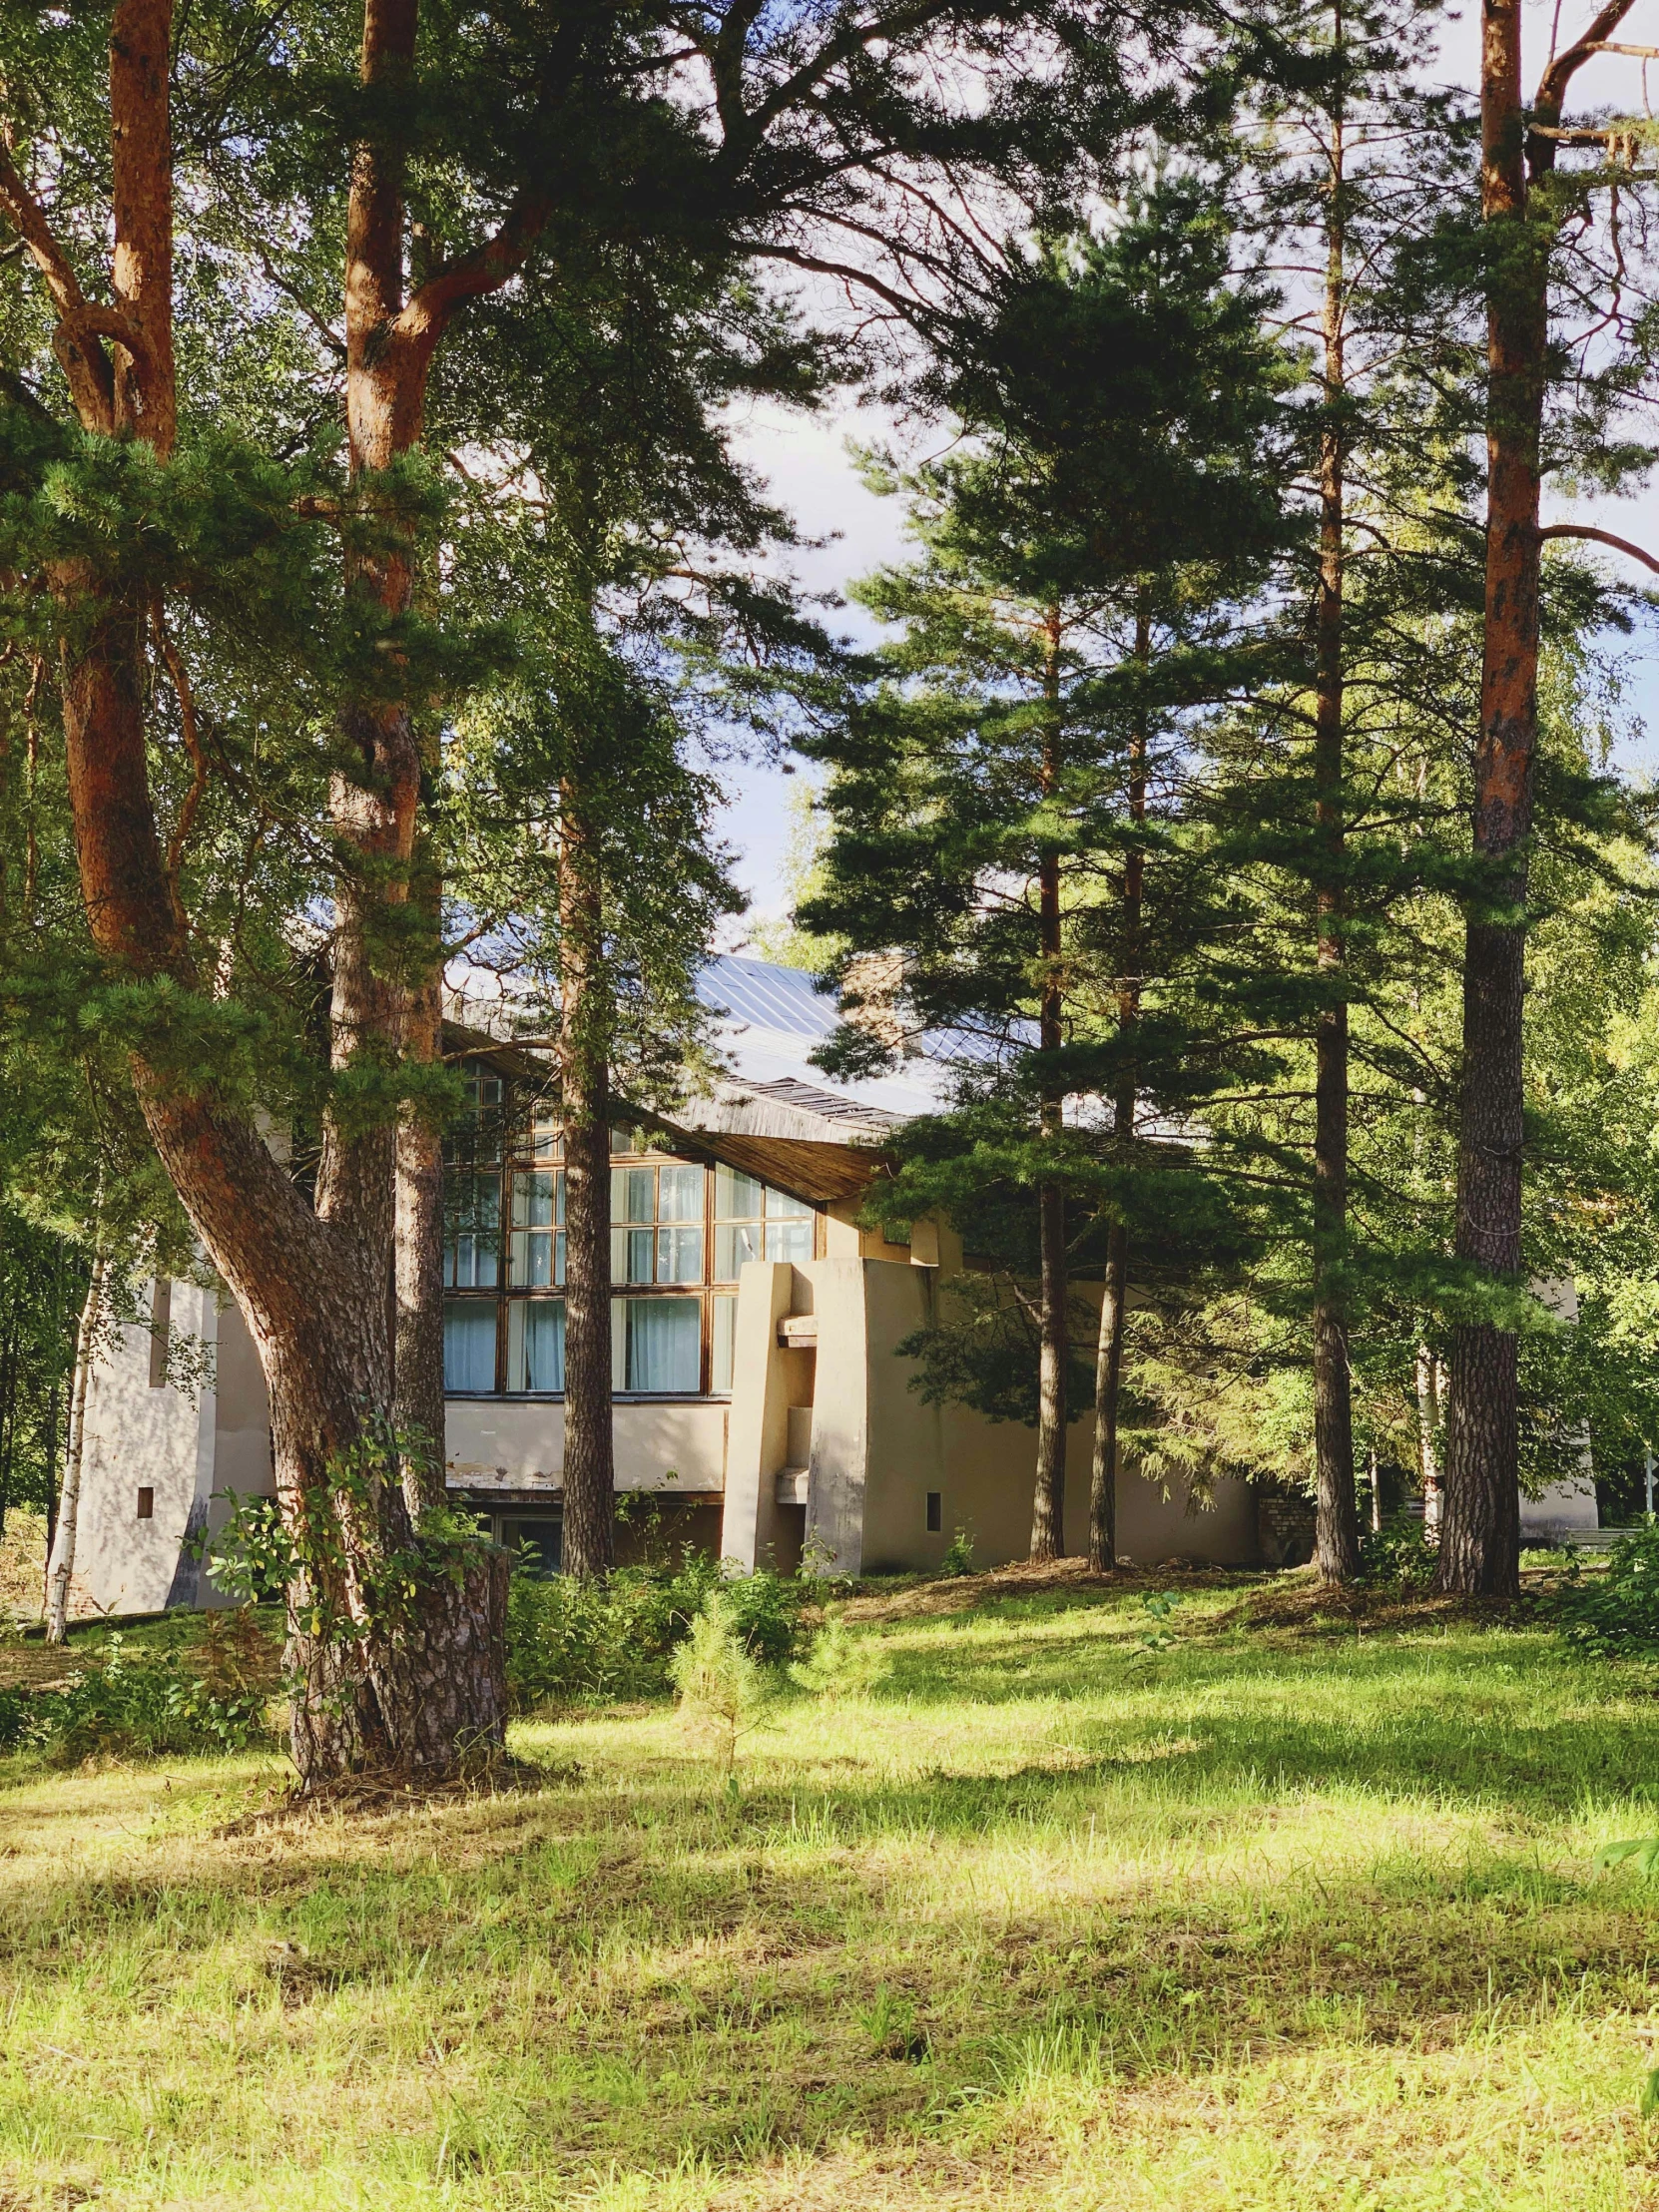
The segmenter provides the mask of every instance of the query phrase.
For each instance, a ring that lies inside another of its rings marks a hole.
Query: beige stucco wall
[[[751,1262],[739,1286],[734,1395],[727,1401],[619,1401],[614,1411],[618,1489],[721,1499],[720,1551],[750,1567],[794,1558],[802,1524],[828,1564],[842,1572],[935,1568],[958,1527],[969,1531],[980,1566],[1024,1558],[1028,1547],[1035,1434],[1019,1423],[994,1424],[959,1406],[927,1406],[909,1385],[913,1367],[892,1349],[929,1318],[950,1268],[857,1251],[861,1233],[840,1222],[827,1258],[801,1266]],[[81,1599],[109,1611],[140,1611],[219,1598],[181,1547],[192,1529],[224,1519],[214,1491],[271,1489],[269,1422],[263,1374],[239,1314],[209,1291],[176,1283],[172,1322],[216,1346],[217,1383],[194,1404],[178,1389],[149,1386],[150,1332],[141,1326],[123,1331],[89,1391],[88,1464],[80,1556]],[[451,1399],[447,1421],[449,1475],[479,1497],[561,1487],[565,1409],[549,1400]],[[1240,1563],[1256,1557],[1254,1496],[1242,1482],[1219,1482],[1213,1510],[1192,1513],[1128,1471],[1119,1481],[1119,1550],[1142,1562],[1181,1556]],[[1086,1547],[1092,1421],[1086,1413],[1068,1432],[1066,1550],[1076,1556]],[[777,1506],[776,1478],[791,1456],[791,1409],[807,1406],[793,1449],[809,1438],[808,1508]],[[783,1316],[814,1316],[816,1349],[779,1343]],[[155,1489],[155,1519],[136,1520],[137,1487]],[[941,1494],[940,1529],[926,1529],[928,1492]]]
[[[958,1527],[970,1533],[977,1564],[989,1566],[1023,1558],[1029,1550],[1035,1432],[1018,1423],[992,1423],[964,1406],[929,1407],[910,1386],[914,1364],[896,1357],[893,1349],[930,1317],[942,1273],[909,1263],[868,1259],[819,1261],[808,1268],[818,1314],[818,1377],[807,1531],[841,1573],[936,1568]],[[1228,1477],[1216,1482],[1211,1499],[1191,1510],[1186,1492],[1168,1498],[1129,1469],[1119,1475],[1119,1553],[1143,1562],[1183,1556],[1227,1563],[1251,1562],[1258,1554],[1254,1495],[1247,1483]],[[1093,1432],[1092,1411],[1073,1422],[1068,1432],[1065,1550],[1075,1557],[1086,1551]],[[927,1492],[939,1491],[941,1528],[926,1529]]]
[[[216,1392],[203,1389],[194,1402],[185,1390],[150,1383],[152,1334],[148,1325],[120,1327],[88,1379],[81,1503],[71,1601],[76,1612],[146,1612],[198,1598],[199,1570],[181,1546],[204,1523],[215,1458]],[[173,1283],[170,1326],[217,1345],[219,1318],[217,1295],[192,1283]],[[137,1518],[139,1487],[154,1490],[154,1517]],[[150,1312],[152,1285],[138,1286],[139,1311]]]
[[[565,1408],[548,1400],[450,1399],[446,1416],[447,1467],[450,1478],[472,1488],[562,1485]],[[618,1401],[614,1411],[616,1479],[618,1489],[639,1490],[659,1486],[673,1469],[679,1491],[719,1491],[723,1486],[727,1405],[723,1400],[693,1401]]]
[[[776,1491],[777,1474],[788,1462],[791,1404],[812,1403],[814,1354],[778,1344],[778,1324],[785,1315],[811,1312],[811,1289],[804,1272],[787,1263],[753,1261],[741,1269],[734,1332],[734,1386],[729,1417],[721,1553],[751,1571],[777,1560],[781,1533]]]

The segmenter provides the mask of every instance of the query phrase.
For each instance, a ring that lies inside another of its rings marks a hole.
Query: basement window
[[[155,1494],[153,1486],[139,1486],[137,1492],[137,1519],[147,1520],[154,1518],[154,1500]]]
[[[942,1491],[927,1491],[925,1501],[925,1526],[928,1533],[942,1532]]]

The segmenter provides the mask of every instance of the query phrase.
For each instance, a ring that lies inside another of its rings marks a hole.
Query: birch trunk
[[[1438,1450],[1440,1415],[1439,1364],[1424,1346],[1418,1348],[1415,1366],[1415,1386],[1417,1414],[1418,1468],[1423,1500],[1423,1541],[1437,1546],[1440,1534],[1442,1497]]]

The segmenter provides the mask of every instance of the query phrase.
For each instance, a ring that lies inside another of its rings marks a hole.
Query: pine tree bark
[[[1037,1448],[1030,1555],[1032,1563],[1050,1562],[1063,1553],[1069,1369],[1068,1276],[1065,1193],[1062,1183],[1044,1178],[1038,1185],[1039,1266],[1039,1380]],[[1057,1052],[1063,1043],[1062,944],[1059,855],[1051,845],[1039,854],[1039,1048],[1045,1056]],[[1044,687],[1046,704],[1041,789],[1046,798],[1057,790],[1060,770],[1059,619],[1055,613],[1048,620]],[[1044,1148],[1057,1146],[1063,1134],[1063,1094],[1048,1078],[1039,1106],[1039,1132]]]
[[[1316,1483],[1315,1573],[1322,1584],[1351,1583],[1359,1573],[1360,1547],[1355,1477],[1348,1320],[1343,1281],[1346,1261],[1349,1130],[1349,1024],[1344,982],[1345,713],[1343,641],[1345,574],[1345,435],[1339,411],[1345,395],[1345,151],[1340,89],[1331,119],[1330,179],[1323,336],[1327,422],[1322,435],[1320,568],[1318,598],[1315,755],[1318,968],[1328,998],[1317,1020],[1313,1212],[1313,1346]],[[1340,64],[1344,46],[1341,0],[1335,8],[1335,48]]]
[[[504,1557],[482,1548],[401,1609],[387,1604],[385,1569],[411,1528],[394,1456],[387,1450],[392,1399],[392,1133],[329,1120],[313,1214],[256,1129],[218,1095],[211,1078],[164,1072],[136,1053],[134,1087],[161,1159],[218,1271],[244,1314],[268,1379],[277,1495],[293,1532],[332,1517],[340,1542],[291,1592],[292,1752],[307,1787],[370,1765],[447,1773],[472,1750],[500,1743],[504,1722]],[[21,235],[59,318],[55,341],[83,429],[97,436],[133,435],[170,456],[177,413],[172,349],[171,0],[117,0],[111,35],[113,310],[88,302],[40,208],[0,147],[0,203]],[[84,901],[95,942],[115,971],[200,988],[177,886],[163,863],[146,758],[147,607],[83,563],[57,563],[49,578],[64,619],[59,662],[70,800]],[[397,1050],[401,998],[382,958],[376,899],[399,899],[420,783],[406,714],[378,706],[346,718],[363,781],[341,776],[333,802],[343,860],[333,972],[333,1063]],[[359,156],[350,215],[348,402],[353,471],[381,466],[412,428],[446,305],[490,283],[451,276],[443,298],[425,298],[413,329],[383,343],[363,318],[384,305],[386,272],[401,256],[388,221],[385,167],[371,150]],[[379,67],[382,33],[412,46],[413,5],[365,9],[365,76]],[[408,583],[397,551],[351,578],[392,603]],[[351,1636],[314,1635],[306,1624],[319,1614],[352,1625]],[[361,1480],[339,1489],[339,1469],[353,1460]]]
[[[1480,729],[1474,762],[1473,852],[1487,867],[1487,884],[1466,925],[1455,1251],[1496,1284],[1518,1284],[1522,1267],[1523,1013],[1528,848],[1532,827],[1536,762],[1541,428],[1546,386],[1551,237],[1547,210],[1531,206],[1529,186],[1553,170],[1561,110],[1571,80],[1616,31],[1632,0],[1604,6],[1579,42],[1551,59],[1533,101],[1530,133],[1522,100],[1522,0],[1484,0],[1481,55],[1482,216],[1487,244],[1487,525]],[[1438,1585],[1444,1592],[1511,1597],[1519,1593],[1518,1365],[1516,1336],[1490,1322],[1465,1321],[1452,1330]]]
[[[442,1309],[444,1234],[444,1187],[441,1139],[428,1113],[407,1103],[400,1114],[395,1139],[394,1250],[395,1317],[393,1417],[398,1437],[406,1509],[413,1521],[446,1502]],[[402,1048],[405,1064],[431,1068],[441,1059],[442,985],[435,961],[411,981],[404,996]],[[435,907],[436,879],[429,876],[422,888]],[[427,915],[435,939],[439,916]]]
[[[566,1201],[565,1450],[563,1488],[563,1564],[566,1572],[585,1579],[607,1575],[615,1558],[615,1486],[613,1429],[609,1074],[611,1008],[604,962],[602,882],[588,823],[575,782],[561,786],[558,872],[561,997],[559,1051]]]
[[[1121,1216],[1110,1226],[1095,1374],[1095,1426],[1091,1465],[1089,1562],[1092,1573],[1111,1574],[1117,1566],[1118,1426],[1122,1363],[1128,1304],[1128,1232]],[[1125,858],[1122,905],[1124,968],[1118,999],[1119,1033],[1125,1048],[1123,1071],[1112,1102],[1115,1146],[1125,1160],[1134,1141],[1137,1083],[1130,1049],[1140,1014],[1143,974],[1144,849],[1134,836],[1145,827],[1147,795],[1147,724],[1143,709],[1131,733],[1126,797],[1133,837]],[[1137,605],[1135,657],[1144,675],[1150,666],[1151,620],[1144,590]]]

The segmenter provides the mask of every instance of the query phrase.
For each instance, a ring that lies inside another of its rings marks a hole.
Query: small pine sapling
[[[757,1727],[774,1690],[767,1672],[749,1651],[737,1626],[732,1598],[722,1590],[712,1591],[669,1663],[669,1676],[679,1695],[679,1710],[689,1723],[711,1736],[728,1785],[734,1783],[738,1742]]]
[[[807,1658],[790,1664],[790,1678],[800,1687],[830,1704],[866,1695],[875,1689],[888,1672],[888,1661],[872,1639],[853,1635],[838,1604],[827,1607],[824,1627],[814,1641]]]

